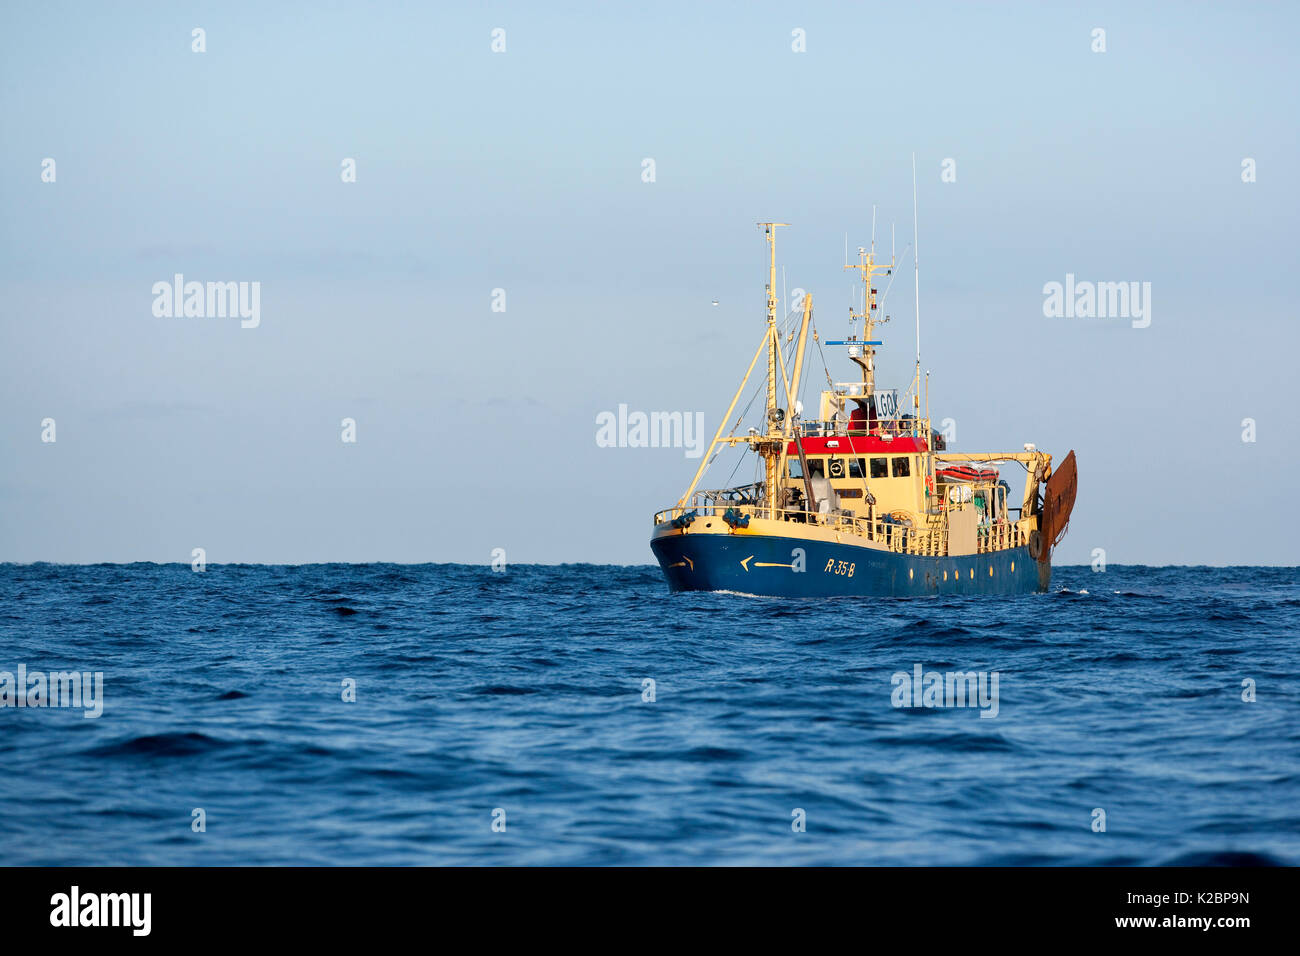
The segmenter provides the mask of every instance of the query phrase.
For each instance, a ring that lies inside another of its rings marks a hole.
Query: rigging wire
[[[802,313],[797,310],[791,310],[787,314],[780,328],[782,352],[787,365],[791,364],[797,343],[792,339],[788,339],[788,334],[791,330],[796,316],[802,319]],[[734,424],[728,437],[734,436],[737,430],[747,417],[754,403],[765,387],[765,383],[760,383],[755,389],[749,400]],[[726,481],[726,485],[729,486],[745,460],[745,454],[751,447],[747,443]],[[710,458],[710,466],[721,453],[721,449]],[[758,461],[756,457],[755,465],[757,481]],[[806,379],[801,385],[800,393],[806,383]]]
[[[814,341],[816,342],[826,376],[827,382],[830,387],[834,390],[834,384],[827,365],[824,351],[821,344],[820,337],[816,333],[815,323],[811,323],[814,333]]]
[[[899,260],[897,264],[891,268],[890,280],[880,301],[880,310],[883,311],[888,299],[888,296],[897,275],[898,269],[904,262],[911,248],[911,243],[908,243],[907,247],[905,247],[903,260]]]

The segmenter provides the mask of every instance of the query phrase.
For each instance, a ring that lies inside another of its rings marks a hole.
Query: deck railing
[[[847,510],[833,510],[829,512],[813,512],[797,509],[778,509],[772,516],[762,504],[738,504],[733,501],[698,502],[687,508],[675,507],[655,513],[653,523],[657,525],[677,518],[688,512],[695,512],[695,520],[721,518],[730,510],[756,518],[800,523],[862,537],[870,541],[883,543],[888,549],[896,552],[937,556],[945,554],[947,549],[947,530],[940,528],[917,528],[885,520],[885,515],[859,516]]]
[[[1004,521],[995,521],[990,523],[979,526],[977,530],[977,553],[987,553],[1025,545],[1027,541],[1027,537],[1021,530],[1016,522]]]
[[[877,419],[875,427],[868,430],[861,427],[850,428],[849,422],[832,420],[799,421],[799,432],[802,437],[838,437],[862,435],[904,437],[908,436],[924,438],[930,431],[930,419],[921,419]]]
[[[949,533],[947,528],[934,525],[917,527],[886,521],[884,515],[858,516],[849,511],[837,510],[824,514],[795,509],[779,509],[771,516],[762,504],[739,504],[734,501],[699,502],[688,508],[673,507],[654,513],[654,524],[661,524],[694,510],[696,519],[723,519],[728,510],[755,518],[800,523],[853,535],[881,544],[889,551],[924,556],[947,556],[949,544]],[[989,553],[1028,545],[1028,536],[1015,521],[996,521],[978,526],[976,538],[976,553]]]

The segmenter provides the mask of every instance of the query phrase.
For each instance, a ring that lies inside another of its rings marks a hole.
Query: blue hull
[[[1050,582],[1050,562],[1036,563],[1026,547],[960,557],[927,557],[866,548],[856,545],[794,538],[744,535],[675,534],[653,538],[650,545],[673,591],[730,591],[775,597],[819,597],[852,596],[895,597],[940,594],[1022,594],[1045,590]],[[800,564],[797,549],[803,549],[802,572],[791,566]]]

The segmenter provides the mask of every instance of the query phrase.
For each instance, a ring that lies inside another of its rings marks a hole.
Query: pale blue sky
[[[851,278],[841,270],[844,234],[865,243],[875,202],[884,238],[896,220],[901,251],[911,233],[910,154],[918,155],[923,334],[934,418],[956,418],[959,450],[1077,449],[1081,494],[1058,563],[1084,563],[1098,546],[1112,563],[1296,564],[1300,526],[1288,491],[1300,462],[1296,421],[1297,121],[1296,8],[1281,4],[498,4],[79,4],[7,7],[0,43],[0,561],[186,561],[197,546],[213,561],[486,561],[501,546],[511,561],[649,563],[650,516],[682,492],[696,464],[677,449],[598,449],[595,415],[618,409],[702,411],[712,433],[762,332],[765,249],[756,220],[787,220],[778,249],[790,285],[813,292],[822,334],[842,338]],[[178,272],[197,280],[261,282],[261,327],[241,330],[237,320],[154,318],[151,285]],[[1042,286],[1069,273],[1084,279],[1152,283],[1152,324],[1044,318]],[[882,377],[905,386],[912,359],[910,270],[894,287]],[[341,418],[358,420],[358,444],[340,442]],[[39,441],[44,417],[57,419],[57,443]],[[358,182],[340,182],[343,158],[357,159]],[[206,29],[207,53],[190,52],[193,27]],[[1241,182],[1242,158],[1257,160],[1258,182]],[[1240,441],[1244,417],[1257,419],[1258,441]],[[507,53],[490,52],[494,27],[506,29]],[[1106,29],[1107,53],[1092,53],[1092,28]],[[41,183],[43,158],[57,160],[57,182]],[[642,158],[655,158],[657,182],[641,182]],[[940,163],[955,158],[957,182],[940,182]],[[507,289],[507,312],[490,311],[495,287]],[[806,30],[807,53],[791,52],[793,29]]]

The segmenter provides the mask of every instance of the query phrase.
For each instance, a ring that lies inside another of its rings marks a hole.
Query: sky
[[[753,3],[193,4],[9,4],[0,25],[0,562],[190,561],[196,547],[212,562],[487,561],[501,548],[508,562],[650,564],[651,517],[683,493],[698,463],[684,448],[600,447],[597,416],[618,410],[701,412],[711,436],[763,332],[767,250],[757,221],[783,220],[776,252],[786,287],[811,292],[821,338],[843,338],[853,284],[843,249],[869,243],[874,206],[879,249],[895,225],[901,270],[887,302],[880,384],[906,387],[915,358],[911,264],[912,154],[917,170],[922,358],[934,421],[953,419],[958,451],[1076,450],[1080,494],[1056,563],[1175,564],[1298,564],[1296,398],[1300,71],[1293,49],[1300,9],[1286,4]],[[1150,283],[1150,321],[1044,315],[1046,283],[1076,281]],[[231,317],[157,315],[155,285],[185,281],[259,283],[257,327]],[[836,382],[855,377],[842,352],[826,351]],[[732,468],[719,458],[704,483],[722,485]],[[808,374],[825,380],[814,350]]]

